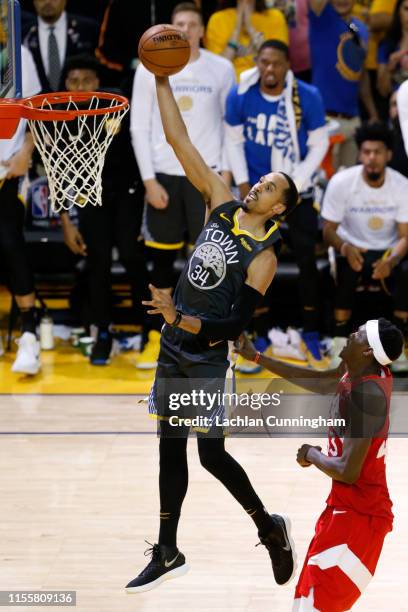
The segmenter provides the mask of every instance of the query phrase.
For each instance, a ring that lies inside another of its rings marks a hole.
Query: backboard
[[[20,7],[17,0],[0,0],[0,98],[12,98],[21,97],[21,28]]]

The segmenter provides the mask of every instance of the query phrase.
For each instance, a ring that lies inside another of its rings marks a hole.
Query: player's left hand
[[[239,354],[249,361],[251,361],[255,358],[257,351],[254,345],[251,341],[246,333],[242,333],[239,339],[235,341],[234,346],[234,352]]]
[[[300,466],[303,467],[308,467],[313,464],[312,463],[306,459],[307,454],[309,450],[309,449],[314,448],[318,449],[320,451],[322,450],[320,446],[314,446],[307,444],[303,444],[298,450],[296,459]]]
[[[23,176],[28,172],[31,162],[31,154],[28,154],[24,148],[23,148],[13,155],[9,160],[0,162],[7,170],[6,178],[9,179],[18,177]]]
[[[378,280],[384,279],[390,276],[392,270],[392,266],[390,262],[386,259],[379,259],[373,263],[373,271],[372,278]]]
[[[149,287],[153,299],[149,301],[142,301],[142,304],[154,308],[146,312],[152,315],[161,314],[167,323],[172,324],[176,318],[177,312],[173,300],[167,289],[159,289],[150,284]]]

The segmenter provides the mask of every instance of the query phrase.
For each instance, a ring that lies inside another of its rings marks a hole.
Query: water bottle
[[[54,348],[53,323],[52,319],[46,311],[40,322],[40,346],[42,350],[50,350]]]

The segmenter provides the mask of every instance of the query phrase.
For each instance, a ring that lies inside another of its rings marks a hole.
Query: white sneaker
[[[41,368],[40,357],[40,346],[39,342],[34,334],[30,332],[24,332],[21,337],[17,340],[18,348],[17,355],[12,367],[12,372],[23,373],[33,375],[37,374]]]
[[[342,350],[347,344],[347,337],[334,337],[331,349],[331,353],[330,368],[331,369],[337,368],[340,364],[342,360],[339,356]]]
[[[272,357],[287,358],[302,361],[307,361],[306,355],[302,349],[302,344],[301,337],[298,331],[292,328],[288,328],[287,333],[284,332],[278,328],[273,328],[268,332],[268,336],[272,344],[267,350],[267,354]]]

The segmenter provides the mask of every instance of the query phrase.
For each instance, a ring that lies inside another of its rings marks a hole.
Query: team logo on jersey
[[[184,95],[179,98],[178,97],[177,104],[181,112],[186,112],[191,110],[193,106],[193,98],[189,96]]]
[[[368,219],[368,225],[371,230],[377,231],[381,229],[384,225],[384,223],[383,219],[377,216],[373,216]]]
[[[358,32],[357,28],[355,28],[354,32],[349,31],[342,34],[337,49],[337,60],[336,68],[343,78],[349,81],[356,82],[360,80],[366,53],[366,51],[361,40],[356,32]]]
[[[188,275],[189,280],[194,287],[205,290],[211,290],[218,286],[224,280],[226,273],[226,256],[221,246],[212,242],[205,242],[197,247],[189,262]]]

